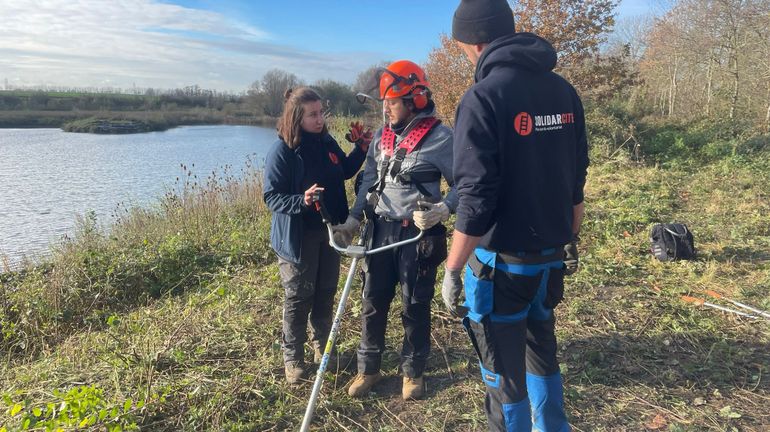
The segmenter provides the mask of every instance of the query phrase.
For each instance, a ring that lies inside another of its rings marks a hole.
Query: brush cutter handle
[[[370,250],[366,250],[365,245],[360,240],[358,245],[351,245],[345,248],[339,245],[334,239],[334,233],[331,223],[326,222],[329,239],[329,244],[337,251],[347,256],[351,257],[358,258],[383,252],[388,250],[393,249],[419,241],[423,237],[424,233],[421,229],[418,234],[411,238]]]
[[[415,237],[387,245],[381,247],[366,251],[366,255],[371,255],[375,254],[409,244],[414,243],[420,240],[424,236],[424,231],[420,230],[418,234]]]
[[[411,238],[370,250],[366,250],[366,239],[360,238],[358,244],[345,247],[340,246],[334,239],[334,232],[330,221],[331,219],[327,212],[323,209],[322,194],[319,199],[314,201],[317,209],[321,212],[325,224],[326,224],[329,237],[329,243],[336,251],[349,257],[360,258],[393,249],[419,241],[424,236],[424,231],[420,229],[417,235]],[[367,219],[366,224],[370,224],[373,222]],[[363,232],[371,231],[369,229],[365,229]]]
[[[321,215],[323,223],[329,225],[331,222],[331,217],[326,210],[323,201],[323,189],[318,190],[314,191],[312,198],[313,203],[315,208]]]

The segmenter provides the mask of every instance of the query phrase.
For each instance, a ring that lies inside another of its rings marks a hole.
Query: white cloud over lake
[[[12,85],[42,85],[90,87],[143,87],[172,88],[196,84],[202,87],[241,92],[271,68],[280,68],[294,73],[310,82],[323,78],[352,82],[358,72],[381,59],[374,53],[322,53],[279,44],[280,37],[214,12],[194,9],[148,0],[46,0],[40,1],[0,0],[0,85],[5,78]]]

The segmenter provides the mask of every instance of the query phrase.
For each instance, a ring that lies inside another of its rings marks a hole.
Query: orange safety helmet
[[[380,94],[380,99],[407,98],[411,98],[417,110],[425,108],[428,105],[431,95],[429,87],[430,85],[422,68],[413,62],[406,60],[400,60],[391,64],[386,68],[380,70],[379,86]]]

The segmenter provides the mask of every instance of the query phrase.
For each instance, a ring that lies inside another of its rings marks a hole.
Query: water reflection
[[[93,210],[100,225],[109,225],[112,212],[119,202],[128,205],[149,205],[182,175],[182,163],[201,178],[226,165],[232,165],[234,174],[238,174],[249,157],[259,165],[276,136],[274,129],[248,126],[190,126],[152,133],[127,135],[98,135],[65,133],[58,129],[0,129],[0,253],[7,255],[12,263],[18,263],[23,256],[36,257],[47,254],[50,243],[73,230],[77,216]]]

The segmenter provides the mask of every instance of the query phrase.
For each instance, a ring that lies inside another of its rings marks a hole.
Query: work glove
[[[343,225],[336,225],[332,226],[333,238],[334,242],[339,246],[343,248],[347,248],[352,242],[353,234],[343,229],[339,229]]]
[[[439,223],[446,221],[449,217],[450,211],[448,207],[444,202],[434,203],[419,201],[417,204],[419,208],[423,208],[426,210],[418,210],[413,212],[413,219],[416,226],[422,230],[427,230]]]
[[[461,304],[460,296],[463,291],[463,282],[461,278],[462,269],[451,270],[446,268],[442,286],[442,296],[444,303],[451,315],[458,318],[461,318],[467,315],[468,309]]]
[[[349,216],[343,224],[336,225],[332,227],[334,241],[342,247],[348,247],[351,243],[354,236],[358,231],[360,226],[360,221],[352,216]]]
[[[373,138],[373,134],[370,127],[365,130],[363,124],[359,122],[351,122],[349,131],[345,136],[348,141],[357,145],[362,151],[367,152],[370,144]]]
[[[579,264],[579,260],[577,244],[579,240],[577,233],[573,237],[572,241],[564,246],[565,260],[564,258],[565,268],[565,275],[571,275],[578,271]]]

